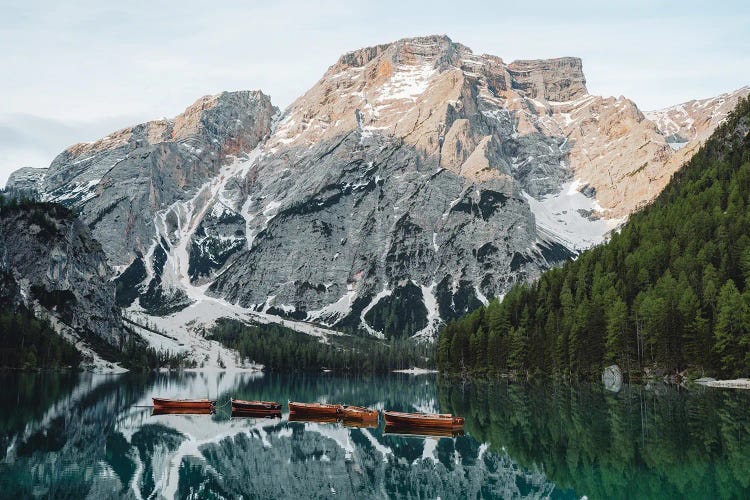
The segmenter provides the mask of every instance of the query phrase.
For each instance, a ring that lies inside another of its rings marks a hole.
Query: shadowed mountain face
[[[506,62],[495,56],[473,54],[470,49],[443,36],[407,39],[351,52],[341,57],[310,90],[279,115],[261,92],[226,93],[200,100],[177,118],[148,123],[121,131],[94,143],[73,146],[60,155],[47,171],[20,170],[8,183],[16,189],[41,191],[42,197],[78,207],[119,274],[120,303],[161,316],[211,296],[260,313],[270,313],[378,335],[392,335],[396,316],[411,318],[398,334],[431,338],[440,322],[471,310],[484,301],[599,242],[633,210],[652,199],[746,90],[645,116],[632,101],[588,95],[579,58]]]
[[[89,334],[116,348],[121,348],[128,337],[122,327],[120,311],[115,302],[115,286],[110,280],[114,277],[101,246],[93,237],[88,227],[67,208],[46,203],[28,202],[18,203],[0,199],[0,273],[7,282],[3,282],[0,297],[13,309],[22,304],[35,312],[37,317],[48,319],[67,339],[76,342]]]

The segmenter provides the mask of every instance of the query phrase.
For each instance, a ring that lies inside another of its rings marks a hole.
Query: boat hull
[[[348,406],[342,406],[341,414],[342,418],[347,420],[366,421],[379,421],[379,412],[376,410],[372,410],[367,408]]]
[[[281,412],[281,405],[275,402],[259,401],[248,401],[231,399],[231,403],[232,411],[264,411]]]
[[[290,401],[288,405],[290,413],[301,415],[336,417],[340,416],[342,407],[339,405],[315,403],[299,403]]]
[[[464,419],[460,417],[453,417],[452,415],[438,414],[421,414],[394,412],[386,411],[384,414],[386,424],[394,427],[407,428],[449,429],[461,429],[464,423]]]
[[[209,410],[213,410],[216,404],[216,400],[200,399],[176,399],[156,398],[152,398],[154,409],[172,409]]]

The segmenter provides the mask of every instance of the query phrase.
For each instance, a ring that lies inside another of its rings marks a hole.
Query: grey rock
[[[48,170],[47,168],[43,168],[23,167],[11,173],[6,184],[6,190],[24,197],[38,198],[43,190],[42,183],[45,176]]]
[[[115,288],[111,280],[113,275],[101,246],[92,236],[87,226],[62,207],[54,207],[44,204],[36,204],[31,207],[6,211],[0,218],[0,270],[11,274],[16,284],[15,301],[37,310],[39,305],[50,315],[80,334],[95,336],[116,347],[122,347],[128,337],[122,326],[119,309],[115,302]]]
[[[622,387],[622,371],[618,365],[610,365],[603,370],[602,377],[602,382],[606,390],[613,392],[619,392]]]
[[[580,58],[570,57],[564,57],[555,59],[541,60],[520,60],[512,62],[508,67],[512,80],[513,87],[522,90],[534,98],[541,98],[546,100],[560,102],[573,100],[587,94],[586,80],[582,70],[582,62]]]

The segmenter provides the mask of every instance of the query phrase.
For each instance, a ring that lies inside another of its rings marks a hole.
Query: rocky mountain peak
[[[409,64],[418,59],[425,61],[429,60],[436,62],[455,52],[459,48],[466,48],[455,43],[447,35],[433,35],[431,36],[406,38],[390,43],[358,49],[345,54],[339,58],[338,62],[329,69],[328,73],[340,71],[344,67],[356,68],[364,66],[384,53],[388,53],[389,60],[397,64]]]
[[[531,98],[552,101],[569,101],[577,99],[587,94],[586,81],[582,67],[582,59],[575,57],[564,57],[555,59],[537,60],[521,60],[515,61],[508,65],[508,69],[511,76],[513,88],[522,91]]]
[[[159,315],[171,313],[192,302],[219,298],[247,313],[274,314],[377,335],[412,335],[429,338],[441,320],[463,313],[578,252],[600,242],[637,207],[653,199],[675,171],[697,148],[741,95],[736,94],[645,114],[630,99],[589,95],[580,59],[571,57],[506,63],[498,56],[476,54],[445,36],[428,36],[360,49],[343,55],[316,84],[279,115],[261,92],[235,92],[201,98],[175,119],[150,122],[115,133],[91,144],[74,146],[56,158],[48,172],[24,171],[12,178],[19,187],[39,186],[44,198],[76,206],[119,274],[119,288],[129,291],[121,304]],[[688,142],[676,146],[677,135]]]

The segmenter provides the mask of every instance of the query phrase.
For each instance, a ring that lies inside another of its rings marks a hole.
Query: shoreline
[[[722,380],[718,380],[711,378],[703,378],[693,381],[697,384],[708,387],[717,388],[746,389],[750,389],[750,379],[745,378]]]
[[[432,369],[427,369],[414,367],[414,368],[407,369],[393,370],[392,373],[399,373],[415,375],[432,374],[440,373],[436,370]]]

